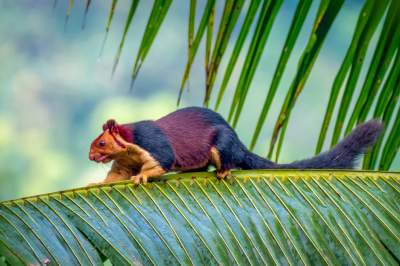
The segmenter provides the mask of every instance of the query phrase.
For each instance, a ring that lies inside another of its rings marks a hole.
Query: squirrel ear
[[[115,125],[111,128],[110,129],[111,132],[114,133],[119,134],[119,131],[118,126],[115,122]]]
[[[114,119],[112,119],[108,120],[104,125],[103,123],[103,131],[106,131],[108,129],[113,132],[118,132],[118,127],[117,129],[118,124],[117,123]]]

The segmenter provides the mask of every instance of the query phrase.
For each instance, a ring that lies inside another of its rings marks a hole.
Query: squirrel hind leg
[[[211,150],[211,164],[213,164],[215,166],[216,170],[216,174],[218,179],[224,179],[230,176],[231,175],[231,171],[229,167],[224,166],[221,161],[221,158],[219,152],[216,147],[212,147]]]
[[[221,160],[219,152],[215,147],[212,147],[211,150],[211,164],[213,164],[216,168],[218,170],[222,169],[221,168]]]
[[[215,126],[215,133],[214,138],[212,144],[213,144],[213,148],[217,151],[219,167],[215,167],[222,170],[229,169],[240,168],[241,163],[243,160],[245,147],[238,138],[233,129],[228,126],[224,125]]]

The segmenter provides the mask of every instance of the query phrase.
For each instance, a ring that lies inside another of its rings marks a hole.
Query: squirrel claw
[[[130,177],[132,178],[130,179],[134,181],[132,182],[136,185],[139,185],[141,183],[146,184],[147,182],[148,177],[145,175],[139,174],[135,176]]]
[[[226,170],[218,170],[216,173],[218,179],[223,180],[229,178],[231,174],[231,171],[228,169],[224,169]]]

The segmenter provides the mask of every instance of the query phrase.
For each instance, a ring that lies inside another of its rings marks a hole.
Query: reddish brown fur
[[[113,120],[109,120],[103,127],[104,132],[97,137],[91,144],[89,155],[89,159],[97,162],[106,163],[114,160],[112,167],[107,176],[101,183],[106,183],[120,181],[129,179],[133,180],[136,185],[142,182],[146,183],[149,177],[158,176],[163,174],[166,172],[153,157],[146,151],[138,146],[127,141],[125,138],[132,138],[132,134],[122,126],[120,126]]]
[[[90,149],[89,155],[89,159],[98,162],[107,163],[114,159],[120,154],[126,151],[126,147],[120,144],[115,137],[115,133],[107,129],[92,142]],[[101,146],[101,141],[106,145]]]

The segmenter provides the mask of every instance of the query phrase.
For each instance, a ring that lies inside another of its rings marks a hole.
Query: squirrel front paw
[[[138,174],[138,175],[133,176],[130,178],[133,182],[135,185],[139,185],[141,183],[146,184],[148,180],[148,177],[147,176],[142,174]]]

